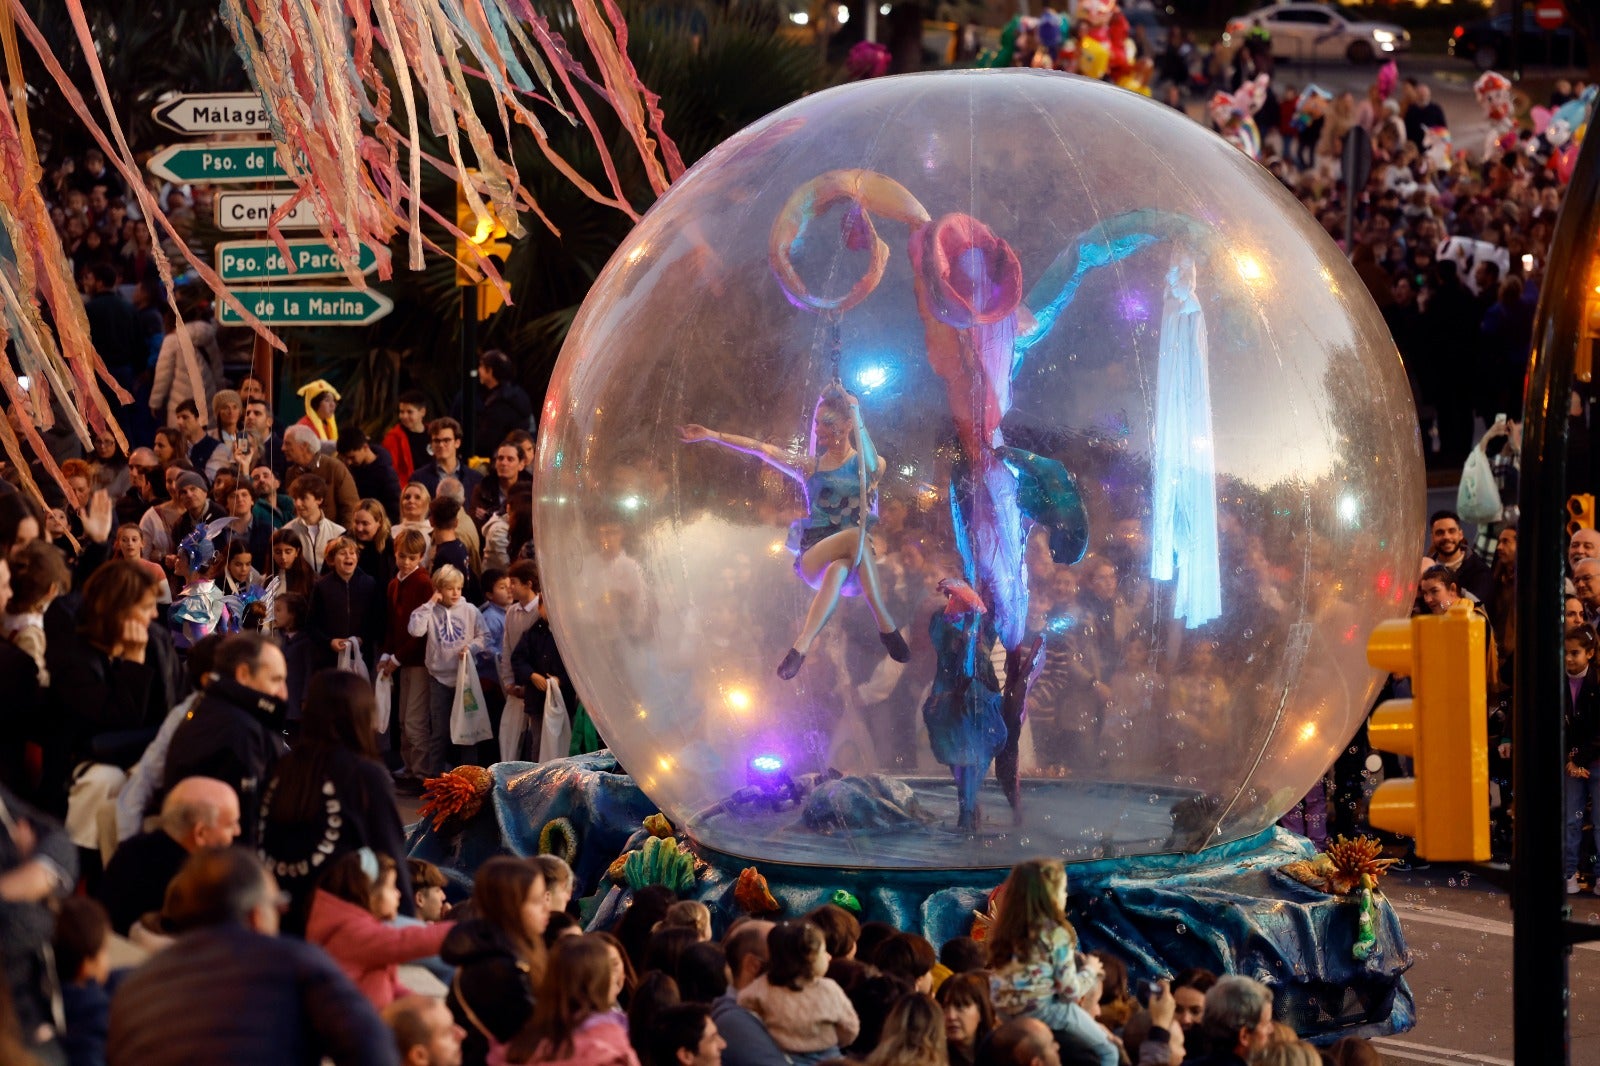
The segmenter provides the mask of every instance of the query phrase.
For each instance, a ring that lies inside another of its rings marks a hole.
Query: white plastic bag
[[[374,691],[376,703],[375,732],[383,735],[388,732],[392,713],[394,678],[393,673],[384,673],[381,669],[374,685]],[[385,655],[379,665],[385,660],[392,660],[391,656]]]
[[[450,722],[450,738],[452,743],[461,746],[469,746],[494,737],[488,716],[483,693],[472,657],[468,655],[460,659]]]
[[[499,749],[500,761],[505,762],[519,761],[521,757],[521,750],[526,724],[523,698],[508,696],[502,711],[500,722]]]
[[[370,680],[369,671],[361,654],[361,646],[359,638],[352,637],[347,640],[345,648],[339,652],[336,666],[338,670],[350,672],[360,677],[364,680]]]
[[[538,761],[542,763],[554,759],[568,757],[571,742],[571,723],[559,683],[553,678],[547,678]]]
[[[1503,505],[1489,459],[1481,447],[1475,447],[1470,452],[1463,469],[1458,489],[1456,510],[1463,520],[1481,525],[1498,521],[1502,515]]]

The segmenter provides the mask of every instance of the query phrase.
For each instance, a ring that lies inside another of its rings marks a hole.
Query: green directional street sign
[[[280,164],[275,144],[270,141],[252,142],[184,144],[167,146],[150,158],[146,167],[153,174],[176,183],[231,183],[256,182],[286,179],[291,176]]]
[[[320,239],[298,239],[286,241],[290,258],[285,258],[272,240],[255,240],[223,242],[217,245],[215,260],[221,280],[226,284],[327,279],[345,276],[332,244]],[[377,259],[372,248],[364,244],[359,246],[358,266],[361,274],[370,274],[376,269]]]
[[[345,287],[286,287],[234,288],[230,292],[266,326],[364,326],[383,318],[393,310],[393,301],[379,293]],[[221,301],[219,320],[222,324],[235,325],[243,324],[243,319],[231,305]]]

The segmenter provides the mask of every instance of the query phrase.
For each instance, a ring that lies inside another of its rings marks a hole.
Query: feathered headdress
[[[234,520],[229,517],[216,520],[206,525],[199,525],[179,544],[178,549],[187,562],[191,572],[200,572],[207,568],[216,557],[216,547],[212,540],[225,530],[230,527]]]

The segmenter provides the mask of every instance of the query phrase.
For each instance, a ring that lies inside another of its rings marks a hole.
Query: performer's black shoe
[[[794,678],[799,671],[805,660],[805,655],[791,647],[777,669],[777,673],[780,678],[787,680]]]
[[[880,639],[887,651],[890,658],[897,662],[904,663],[909,660],[910,654],[908,646],[898,630],[887,632],[880,632]]]

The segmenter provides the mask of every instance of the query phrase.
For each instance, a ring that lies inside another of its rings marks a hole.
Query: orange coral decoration
[[[774,913],[780,910],[781,906],[772,895],[765,877],[761,875],[755,866],[743,869],[736,882],[734,893],[736,904],[749,914],[758,915]]]
[[[658,812],[646,817],[643,821],[643,826],[650,835],[659,838],[668,838],[674,836],[674,830],[670,822],[663,813]]]
[[[1287,864],[1282,869],[1284,873],[1311,887],[1334,895],[1347,895],[1375,887],[1378,879],[1398,860],[1381,857],[1381,842],[1363,835],[1351,840],[1339,835],[1326,851],[1310,860],[1301,860]]]
[[[432,817],[434,831],[441,831],[453,817],[465,822],[476,816],[482,808],[492,788],[493,778],[487,769],[478,766],[468,765],[455,768],[438,777],[426,779],[424,786],[424,801],[418,813],[422,817]]]

